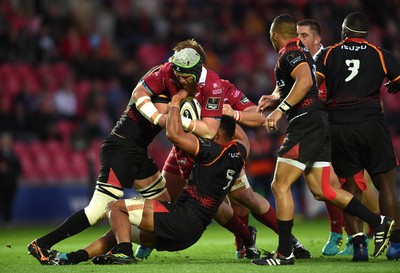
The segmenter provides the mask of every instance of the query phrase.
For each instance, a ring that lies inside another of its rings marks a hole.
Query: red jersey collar
[[[279,54],[281,55],[285,50],[287,46],[291,43],[297,42],[296,43],[299,41],[299,38],[295,37],[297,38],[293,38],[289,40],[288,40],[287,44],[279,50]]]
[[[352,42],[361,43],[366,42],[368,41],[363,38],[347,38],[343,40],[346,42]]]

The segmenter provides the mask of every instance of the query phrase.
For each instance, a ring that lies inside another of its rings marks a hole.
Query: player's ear
[[[321,43],[321,37],[320,36],[316,36],[315,39],[315,44],[318,45]]]
[[[221,135],[221,129],[218,129],[218,130],[214,138],[212,139],[216,142],[218,142],[221,137],[220,133]]]
[[[219,140],[223,140],[226,135],[223,129],[219,128],[213,140],[218,143],[221,141]]]

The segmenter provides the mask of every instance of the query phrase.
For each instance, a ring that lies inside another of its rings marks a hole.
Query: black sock
[[[73,264],[77,264],[81,262],[86,261],[89,259],[89,255],[88,252],[82,249],[74,252],[71,252],[67,254],[68,260],[69,261]]]
[[[118,248],[117,253],[122,253],[126,255],[131,257],[133,256],[132,243],[124,242],[125,243],[120,243],[118,244]]]
[[[360,201],[353,197],[349,203],[343,210],[343,211],[359,218],[371,225],[374,229],[375,228],[381,224],[381,220],[380,216],[375,214],[363,205],[362,205]]]
[[[390,242],[396,243],[400,243],[400,229],[396,230],[393,230],[390,237]]]
[[[277,252],[286,257],[290,256],[292,252],[292,245],[291,240],[292,234],[293,220],[286,221],[278,220],[277,221],[279,233],[279,243],[278,247]]]
[[[54,230],[42,237],[37,240],[39,247],[50,249],[53,245],[61,241],[82,231],[91,226],[85,213],[83,209],[72,215],[62,224]]]

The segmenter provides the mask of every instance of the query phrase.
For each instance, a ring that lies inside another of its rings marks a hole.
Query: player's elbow
[[[169,130],[167,130],[166,135],[167,138],[170,142],[175,143],[178,138],[178,134],[175,132],[173,132]]]
[[[207,133],[203,134],[202,138],[213,139],[214,138],[216,134],[214,134],[210,132],[211,133]]]
[[[312,77],[309,77],[305,78],[303,83],[307,89],[310,89],[314,84],[313,78]]]

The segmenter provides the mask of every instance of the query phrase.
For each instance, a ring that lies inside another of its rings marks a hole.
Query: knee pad
[[[84,211],[87,217],[90,224],[93,225],[102,220],[106,217],[105,213],[107,204],[112,201],[116,200],[122,197],[124,193],[122,189],[111,185],[106,183],[97,182],[95,191],[92,197],[90,202],[87,207],[85,207]]]
[[[250,188],[250,185],[247,177],[246,174],[245,174],[236,179],[236,180],[233,186],[232,187],[230,192],[232,192],[242,187],[244,187],[244,189]]]
[[[167,190],[166,187],[166,181],[164,177],[160,174],[160,176],[155,179],[151,184],[139,189],[139,187],[137,190],[141,195],[143,198],[154,199],[162,194]]]

